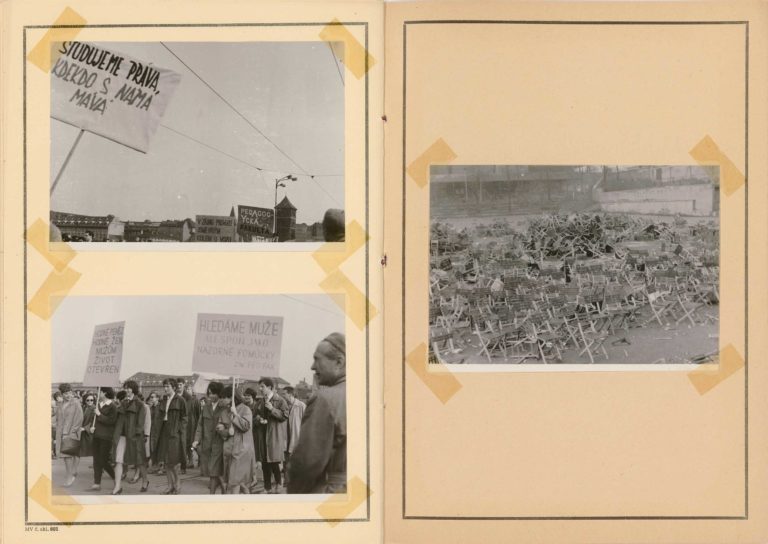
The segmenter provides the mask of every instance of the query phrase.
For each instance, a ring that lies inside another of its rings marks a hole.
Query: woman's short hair
[[[244,392],[244,395],[247,395],[255,398],[257,395],[256,391],[254,389],[250,388],[246,388]]]
[[[127,395],[125,391],[124,390],[120,390],[116,395],[116,397],[118,401],[122,401]]]
[[[68,383],[61,383],[58,387],[59,391],[63,394],[72,391],[72,386]]]
[[[57,390],[52,395],[53,400],[55,400],[58,398],[62,398],[62,394],[61,392]]]
[[[270,388],[270,389],[274,389],[274,383],[272,379],[268,377],[265,377],[260,379],[258,383],[262,384]]]
[[[163,386],[167,385],[171,385],[171,387],[175,390],[177,387],[178,383],[176,379],[172,378],[167,378],[163,380],[162,384]]]
[[[113,388],[109,387],[102,387],[101,390],[104,394],[106,398],[111,400],[115,398],[115,393]]]
[[[213,381],[208,384],[207,391],[208,394],[212,394],[220,396],[222,396],[222,392],[223,386],[220,382]]]
[[[139,391],[139,387],[137,383],[138,382],[131,380],[128,381],[124,382],[123,387],[125,389],[130,389],[134,395],[138,395]]]
[[[221,398],[232,398],[233,394],[233,388],[230,384],[222,389]],[[237,390],[234,394],[235,401],[235,405],[239,405],[243,401],[242,397]]]

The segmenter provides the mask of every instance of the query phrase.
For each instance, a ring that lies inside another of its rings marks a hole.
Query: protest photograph
[[[165,243],[176,249],[178,243],[239,243],[241,248],[271,247],[243,245],[272,242],[343,242],[345,229],[344,150],[345,89],[344,44],[340,42],[68,42],[52,42],[50,146],[50,217],[52,242]]]
[[[52,319],[51,439],[53,495],[167,495],[282,494],[295,495],[345,493],[347,482],[346,357],[345,314],[331,297],[325,295],[256,295],[248,296],[196,296],[66,297]]]
[[[720,192],[718,168],[686,165],[431,166],[430,177],[429,311],[430,363],[476,365],[593,364],[693,365],[716,361],[719,346]]]

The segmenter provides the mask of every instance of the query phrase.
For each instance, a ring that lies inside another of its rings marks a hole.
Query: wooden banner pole
[[[63,163],[50,189],[50,194],[52,195],[60,179],[70,160],[72,156],[74,151],[82,137],[85,131],[85,130],[81,128],[76,138]]]

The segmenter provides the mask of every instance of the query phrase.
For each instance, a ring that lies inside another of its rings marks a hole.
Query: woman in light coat
[[[249,493],[249,487],[254,477],[255,456],[252,429],[252,413],[249,407],[244,403],[240,394],[236,393],[234,403],[228,412],[223,412],[219,421],[226,426],[228,421],[228,432],[229,436],[224,445],[224,456],[225,478],[227,485],[227,493],[232,494]],[[232,398],[232,386],[227,386],[221,394],[226,398]]]
[[[65,487],[71,486],[77,476],[77,472],[79,461],[79,453],[64,453],[61,451],[64,439],[68,438],[79,441],[83,420],[83,412],[81,403],[75,396],[69,383],[63,383],[58,387],[63,396],[63,401],[59,407],[56,419],[56,447],[58,456],[64,458],[66,473]]]

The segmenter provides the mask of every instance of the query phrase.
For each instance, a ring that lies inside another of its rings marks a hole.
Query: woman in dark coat
[[[162,426],[162,416],[159,403],[159,395],[155,392],[151,392],[148,398],[148,404],[150,412],[151,425],[149,442],[150,446],[150,456],[151,464],[154,472],[159,462],[159,460],[157,456],[160,430]]]
[[[181,460],[181,456],[185,454],[184,443],[184,430],[187,424],[186,404],[183,398],[175,393],[177,382],[172,378],[168,378],[162,381],[166,395],[160,402],[162,420],[158,448],[158,460],[164,462],[169,487],[163,494],[180,494],[180,485],[178,471]]]
[[[84,399],[84,411],[83,420],[81,431],[80,457],[87,457],[93,455],[93,435],[91,429],[95,424],[95,420],[96,416],[95,411],[95,405],[96,399],[95,394],[88,392]]]
[[[141,492],[146,492],[148,487],[147,462],[145,451],[145,428],[146,408],[143,402],[138,398],[139,386],[135,381],[128,381],[124,383],[125,399],[119,407],[117,421],[115,426],[113,444],[113,458],[116,462],[115,471],[115,487],[112,494],[114,495],[122,493],[122,474],[124,465],[132,465],[137,467],[142,479]]]

